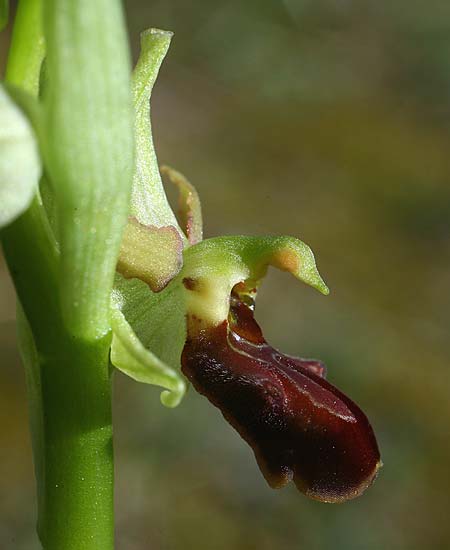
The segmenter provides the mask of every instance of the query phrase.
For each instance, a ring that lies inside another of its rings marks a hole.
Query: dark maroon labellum
[[[253,448],[259,466],[270,487],[277,488],[285,486],[292,478],[300,491],[312,498],[328,502],[339,502],[359,496],[373,481],[381,464],[377,443],[371,427],[366,417],[356,404],[325,380],[326,370],[320,361],[300,359],[284,355],[267,344],[258,325],[254,319],[253,310],[247,299],[232,295],[229,319],[216,327],[201,331],[194,337],[189,337],[182,353],[182,370],[198,392],[204,395],[221,410],[225,418]]]

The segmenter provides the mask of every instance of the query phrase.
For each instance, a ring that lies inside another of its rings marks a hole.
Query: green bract
[[[36,191],[41,171],[41,165],[35,135],[26,117],[15,104],[3,87],[0,87],[0,148],[2,152],[0,159],[0,227],[10,223],[28,207]]]
[[[133,163],[133,147],[129,60],[127,54],[127,41],[122,22],[120,3],[107,0],[90,1],[50,0],[45,3],[44,19],[48,51],[46,67],[48,82],[44,96],[45,154],[46,163],[58,206],[58,229],[61,253],[60,276],[60,292],[62,309],[65,321],[74,333],[87,337],[105,334],[109,328],[109,295],[122,233],[128,211]],[[104,27],[108,32],[99,32]]]

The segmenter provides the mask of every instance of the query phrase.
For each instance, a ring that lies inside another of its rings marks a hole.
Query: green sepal
[[[179,360],[186,336],[184,313],[183,291],[180,285],[172,285],[159,293],[153,293],[147,285],[138,279],[125,279],[117,274],[112,297],[112,319],[113,337],[111,351],[111,361],[114,366],[137,381],[158,385],[169,390],[161,394],[161,400],[164,405],[171,407],[177,406],[186,391],[186,384],[179,370]]]
[[[36,137],[28,118],[2,85],[0,91],[0,196],[0,227],[7,225],[25,211],[31,202],[36,192],[41,170],[41,164]]]
[[[160,291],[180,271],[182,250],[187,241],[185,236],[179,227],[176,218],[171,209],[164,191],[152,138],[150,115],[150,98],[159,70],[170,44],[173,33],[156,29],[149,29],[141,34],[141,52],[136,66],[133,72],[131,85],[134,110],[135,160],[128,221],[122,240],[117,267],[118,271],[127,278],[137,277],[147,282],[153,291]]]
[[[162,63],[168,50],[173,33],[157,29],[148,29],[141,34],[141,52],[132,76],[132,93],[135,116],[134,123],[136,156],[130,207],[130,215],[135,218],[143,225],[152,225],[158,227],[174,225],[182,237],[182,233],[165,195],[153,142],[150,118],[150,101],[152,90]]]

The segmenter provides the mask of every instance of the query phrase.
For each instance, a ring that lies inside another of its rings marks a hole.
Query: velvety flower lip
[[[325,379],[326,369],[320,361],[295,358],[277,351],[266,342],[254,316],[251,295],[233,291],[230,302],[230,313],[227,320],[216,326],[205,329],[188,331],[188,338],[182,354],[182,370],[198,392],[206,396],[210,402],[220,409],[226,419],[252,447],[261,470],[271,488],[281,488],[293,479],[298,489],[310,497],[324,502],[340,502],[359,496],[373,481],[381,464],[377,442],[368,420],[358,406]],[[188,324],[195,325],[198,319],[188,319]]]

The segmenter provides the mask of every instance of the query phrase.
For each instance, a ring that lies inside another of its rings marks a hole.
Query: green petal
[[[141,225],[135,218],[131,218],[126,226],[123,237],[117,267],[117,271],[126,278],[131,278],[135,277],[147,283],[154,292],[162,290],[168,283],[181,269],[183,244],[179,234],[173,226],[161,227]]]
[[[181,352],[186,338],[185,315],[182,288],[179,284],[172,285],[159,293],[153,293],[145,283],[137,279],[126,280],[118,274],[112,296],[112,318],[113,338],[111,352],[111,361],[115,367],[136,380],[166,388],[170,392],[162,392],[161,399],[164,405],[174,407],[179,403],[185,392],[186,386],[183,376],[179,373]]]
[[[167,176],[170,181],[177,187],[179,195],[178,208],[178,215],[190,245],[196,244],[203,240],[203,225],[200,198],[194,186],[179,172],[168,166],[161,166],[161,173]]]
[[[36,191],[41,171],[41,164],[36,139],[31,126],[23,112],[16,105],[3,87],[0,87],[0,209],[0,227],[9,224],[28,207]]]

